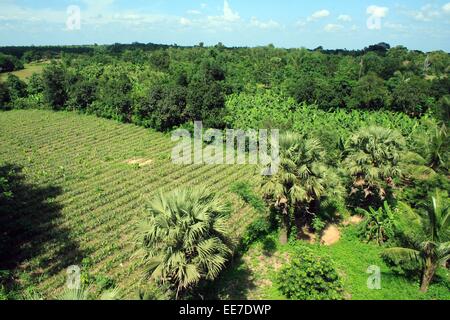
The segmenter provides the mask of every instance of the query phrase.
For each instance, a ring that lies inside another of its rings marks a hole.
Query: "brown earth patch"
[[[330,246],[340,241],[341,234],[339,229],[336,225],[332,224],[327,227],[323,232],[323,234],[321,240],[321,244],[325,245]]]
[[[150,165],[153,161],[154,160],[142,158],[139,158],[135,159],[130,159],[124,162],[130,165],[138,165],[140,167],[146,166]]]

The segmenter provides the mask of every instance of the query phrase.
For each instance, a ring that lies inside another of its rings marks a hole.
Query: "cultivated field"
[[[15,270],[14,277],[23,289],[41,294],[45,297],[53,297],[64,288],[67,267],[71,265],[84,265],[88,270],[89,276],[104,276],[113,279],[126,296],[133,298],[141,278],[140,261],[132,258],[134,251],[133,239],[134,231],[145,215],[144,207],[147,199],[161,190],[171,190],[178,187],[203,184],[218,191],[233,204],[235,211],[230,221],[233,234],[238,236],[255,215],[254,211],[229,191],[229,184],[243,179],[256,185],[258,177],[251,166],[180,166],[172,164],[170,157],[173,144],[169,136],[134,126],[74,113],[41,111],[28,111],[0,112],[0,169],[15,177],[13,189],[14,199],[6,206],[0,207],[0,237],[6,240],[8,260],[2,262],[2,268]]]

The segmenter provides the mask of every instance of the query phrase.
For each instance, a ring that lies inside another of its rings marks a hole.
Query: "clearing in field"
[[[49,61],[45,61],[41,62],[35,62],[27,64],[24,65],[24,69],[12,72],[10,73],[14,75],[15,75],[21,79],[21,80],[25,81],[30,78],[33,74],[37,73],[37,74],[41,73],[46,65],[50,63]],[[0,81],[5,81],[7,78],[9,73],[1,73],[0,76]]]

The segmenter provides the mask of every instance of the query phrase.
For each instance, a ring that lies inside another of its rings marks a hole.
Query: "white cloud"
[[[202,21],[199,26],[211,32],[215,32],[217,28],[226,31],[231,31],[233,30],[232,26],[237,23],[241,21],[241,18],[238,12],[233,11],[228,1],[224,0],[223,14],[219,16],[207,16],[206,21]]]
[[[327,24],[326,26],[325,24],[324,31],[329,32],[336,32],[341,30],[345,28],[341,25],[335,24]]]
[[[323,9],[324,10],[321,10],[314,12],[311,16],[306,19],[309,21],[313,21],[321,19],[329,16],[330,14],[331,13],[327,10]]]
[[[382,18],[386,17],[389,11],[389,8],[385,7],[375,6],[377,5],[372,5],[368,7],[366,11],[367,13],[368,14],[375,18]]]
[[[399,23],[386,22],[384,25],[384,27],[397,31],[407,31],[408,28],[405,26]]]
[[[411,14],[414,19],[419,21],[426,22],[432,21],[434,19],[439,17],[440,15],[440,11],[434,6],[430,4],[421,7],[419,11],[413,11]],[[443,6],[444,12],[446,11]]]
[[[188,10],[187,13],[191,15],[200,15],[201,13],[201,11],[197,10]]]
[[[250,23],[251,26],[256,27],[262,29],[277,29],[281,28],[281,25],[277,22],[271,19],[268,21],[261,21],[256,18],[257,17],[252,17]]]
[[[448,4],[447,2],[444,6],[443,4],[442,10],[446,13],[450,13],[450,2]]]
[[[180,17],[179,23],[184,26],[188,26],[192,25],[192,24],[191,20],[188,19],[183,17],[181,19]]]
[[[229,4],[227,0],[224,0],[223,16],[224,20],[231,22],[234,22],[240,20],[240,15],[236,12],[233,11]]]
[[[296,22],[296,26],[300,28],[304,28],[307,24],[308,23],[304,20],[299,20]]]
[[[340,16],[339,14],[338,20],[341,21],[346,22],[350,22],[352,21],[352,17],[350,15],[342,14]]]

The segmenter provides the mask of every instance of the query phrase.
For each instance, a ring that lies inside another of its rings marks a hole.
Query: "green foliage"
[[[266,211],[266,207],[264,202],[262,198],[254,193],[250,184],[245,182],[235,182],[230,188],[231,191],[235,193],[241,197],[243,201],[252,206],[257,212],[261,213],[265,213]]]
[[[252,244],[262,239],[268,235],[273,229],[271,224],[269,220],[265,217],[257,219],[248,226],[246,230],[241,239],[240,248],[241,252],[247,251]]]
[[[319,217],[314,217],[312,220],[312,221],[311,225],[316,233],[319,234],[324,230],[327,224],[326,222]]]
[[[370,127],[368,128],[362,128],[351,137],[348,146],[348,155],[344,162],[344,164],[352,178],[351,185],[350,200],[355,207],[368,208],[369,206],[376,207],[380,207],[386,198],[389,202],[392,198],[392,189],[394,185],[394,179],[401,176],[400,161],[401,154],[405,147],[406,141],[398,131],[386,129],[381,127]]]
[[[68,100],[66,106],[67,109],[72,110],[87,111],[94,101],[95,101],[97,92],[97,83],[92,80],[83,78],[76,81],[69,87],[68,94]],[[34,91],[38,91],[40,89],[35,87]]]
[[[283,225],[280,241],[285,242],[289,236],[290,228],[290,221],[293,217],[300,217],[304,221],[310,221],[313,215],[319,213],[320,209],[320,202],[329,198],[341,199],[344,192],[339,179],[324,162],[325,153],[323,148],[318,140],[313,138],[306,138],[294,133],[286,133],[280,137],[280,165],[278,171],[274,174],[263,179],[262,184],[262,190],[265,198],[270,206],[279,211]]]
[[[82,301],[91,300],[100,300],[105,301],[120,300],[121,296],[120,291],[116,288],[104,291],[97,299],[93,294],[90,287],[82,287],[78,289],[65,289],[65,291],[57,297],[57,300],[71,301],[74,300]]]
[[[44,90],[44,88],[42,76],[36,73],[34,73],[28,80],[28,85],[27,90],[28,88],[28,93],[31,95],[37,94],[41,94]]]
[[[6,72],[10,72],[22,69],[24,68],[23,63],[18,59],[14,56],[8,55],[6,55],[0,52],[0,71],[1,73]]]
[[[429,109],[432,104],[430,99],[429,88],[430,86],[428,81],[424,79],[417,77],[413,77],[405,80],[399,83],[393,91],[392,109],[397,111],[401,111],[406,113],[412,116],[417,116],[422,114]]]
[[[187,103],[186,98],[187,91],[185,87],[174,85],[156,85],[149,90],[148,96],[134,111],[135,116],[134,121],[147,127],[154,128],[158,130],[168,130],[187,122],[186,107]]]
[[[388,203],[385,200],[383,207],[376,210],[370,207],[368,211],[361,209],[360,212],[364,215],[365,219],[361,226],[361,236],[367,241],[373,241],[380,245],[385,243],[394,236],[394,222],[395,216],[390,207]]]
[[[225,120],[228,127],[242,129],[275,128],[282,129],[289,128],[292,124],[288,116],[295,110],[296,102],[290,98],[286,98],[269,90],[262,90],[254,94],[236,94],[232,95],[227,98],[226,107],[227,113]]]
[[[342,300],[343,289],[341,281],[330,258],[318,256],[307,248],[299,248],[287,266],[283,267],[279,272],[277,277],[279,289],[287,298],[295,300]]]
[[[13,198],[13,195],[11,187],[10,177],[10,173],[8,172],[0,172],[0,201],[8,200]]]
[[[383,80],[373,73],[369,73],[369,74],[361,78],[355,87],[352,94],[352,99],[350,105],[351,108],[356,108],[372,110],[382,110],[386,108],[390,105],[391,98],[390,93],[385,85]]]
[[[401,269],[406,273],[410,273],[418,270],[422,270],[422,276],[421,291],[426,292],[439,267],[446,264],[450,259],[450,214],[448,196],[447,192],[442,192],[436,189],[433,195],[426,211],[427,217],[425,218],[416,211],[404,203],[399,203],[399,214],[396,223],[397,231],[403,239],[404,247],[398,247],[386,249],[382,255],[383,258],[388,265],[396,269]]]
[[[68,98],[66,84],[66,75],[65,71],[62,66],[55,63],[51,63],[48,67],[44,69],[42,76],[42,80],[44,99],[47,104],[54,110],[61,110],[64,106]]]
[[[115,281],[109,277],[108,277],[104,275],[99,275],[95,276],[95,284],[97,288],[101,291],[108,290],[114,288],[116,285]]]
[[[5,84],[7,86],[11,101],[12,100],[13,100],[25,97],[27,94],[27,87],[26,83],[20,80],[17,76],[10,74],[9,74]]]
[[[2,82],[0,82],[0,110],[6,109],[7,106],[11,100],[11,98],[9,90],[7,86]]]
[[[175,294],[170,288],[170,287],[171,286],[154,283],[152,283],[143,288],[140,288],[137,293],[137,300],[146,301],[153,301],[158,300],[156,301],[172,300],[175,298]]]
[[[139,234],[140,252],[148,268],[148,273],[152,279],[162,283],[170,283],[175,289],[178,297],[188,289],[193,289],[202,280],[213,280],[219,275],[231,253],[230,241],[228,234],[227,218],[231,209],[226,205],[214,194],[202,188],[195,188],[186,190],[176,190],[170,193],[157,196],[150,204],[148,210],[149,215],[147,223],[142,224]]]
[[[123,73],[120,69],[108,69],[101,76],[98,83],[98,92],[95,100],[89,105],[87,107],[88,112],[104,118],[112,119],[124,122],[127,122],[131,120],[132,101],[131,96],[132,84],[127,74]],[[94,89],[91,84],[87,83],[83,90],[88,90],[92,97]]]

